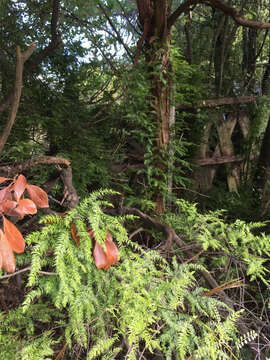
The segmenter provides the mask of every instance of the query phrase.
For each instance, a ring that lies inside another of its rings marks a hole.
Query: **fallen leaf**
[[[10,222],[7,218],[3,216],[4,229],[4,233],[6,238],[10,245],[13,251],[17,253],[22,253],[24,252],[25,244],[24,239],[21,233],[16,227],[13,223]]]
[[[19,201],[21,197],[25,190],[26,186],[26,179],[23,175],[19,175],[19,176],[16,181],[11,188],[14,192],[14,196],[16,201]]]
[[[12,198],[10,190],[7,187],[1,190],[0,191],[0,203],[1,203],[8,200],[12,200]]]
[[[0,256],[2,261],[1,268],[5,271],[11,273],[12,273],[15,271],[16,265],[14,255],[11,247],[8,241],[7,240],[5,235],[1,229],[0,230]]]
[[[37,207],[42,208],[48,208],[49,206],[47,193],[39,187],[34,185],[31,185],[27,184],[26,187],[28,193],[31,199],[36,205]]]
[[[95,264],[98,269],[105,268],[107,264],[107,258],[105,253],[103,249],[99,243],[97,242],[95,242],[94,250],[93,252],[94,260]]]
[[[35,204],[32,200],[28,199],[21,199],[18,203],[18,207],[15,209],[18,210],[20,214],[21,213],[25,215],[29,214],[32,215],[37,213],[37,208]]]
[[[104,269],[106,270],[107,269],[112,265],[116,264],[118,260],[118,249],[116,245],[113,241],[112,239],[112,235],[108,232],[107,231],[107,235],[105,243],[107,260],[107,263]]]

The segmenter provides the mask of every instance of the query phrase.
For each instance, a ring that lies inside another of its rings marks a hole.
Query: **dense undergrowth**
[[[1,313],[0,338],[0,360],[82,359],[242,359],[241,348],[258,336],[255,322],[246,334],[238,334],[237,325],[239,320],[247,317],[240,305],[241,300],[237,298],[240,284],[235,281],[236,289],[230,289],[230,295],[238,305],[234,311],[218,298],[219,288],[211,294],[200,274],[210,268],[221,283],[239,276],[246,281],[247,292],[252,292],[252,281],[260,282],[266,290],[270,281],[265,263],[269,254],[269,236],[253,234],[252,230],[264,224],[249,224],[239,221],[229,224],[224,223],[222,211],[203,215],[198,212],[195,205],[182,200],[178,204],[180,210],[178,215],[168,213],[163,220],[185,239],[186,243],[205,250],[198,263],[184,261],[185,252],[174,247],[166,253],[142,246],[128,237],[127,228],[139,220],[133,216],[111,216],[105,211],[112,206],[104,197],[115,193],[109,190],[102,190],[93,193],[65,216],[46,216],[41,221],[44,225],[41,230],[31,233],[26,240],[30,250],[20,257],[20,263],[28,264],[31,257],[31,269],[28,276],[24,275],[25,296],[19,305]],[[119,262],[105,271],[96,268],[92,254],[93,244],[87,229],[92,229],[98,242],[103,245],[108,230],[112,235],[119,248]],[[76,226],[80,246],[78,247],[71,233],[71,224]],[[160,234],[152,230],[151,235],[154,243],[160,241]],[[209,249],[220,253],[212,256]],[[233,261],[234,265],[229,266],[228,261]]]

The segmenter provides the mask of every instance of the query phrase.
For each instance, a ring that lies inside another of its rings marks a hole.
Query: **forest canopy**
[[[269,317],[270,193],[270,13],[269,0],[22,0],[1,0],[0,5],[0,210],[1,214],[0,247],[0,360],[85,359],[266,359],[270,357]]]

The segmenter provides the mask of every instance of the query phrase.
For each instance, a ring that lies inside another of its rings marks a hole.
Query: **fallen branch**
[[[148,227],[154,227],[168,237],[167,238],[164,248],[168,249],[167,250],[171,248],[173,242],[175,242],[180,248],[186,246],[185,242],[179,237],[171,227],[165,224],[164,224],[157,220],[142,212],[138,209],[129,207],[124,207],[121,209],[123,214],[130,214],[138,216],[142,219],[147,228]]]
[[[189,110],[193,110],[199,108],[208,108],[226,105],[246,104],[247,103],[253,102],[259,99],[259,97],[257,96],[245,96],[243,97],[238,97],[224,98],[210,99],[202,101],[200,103],[188,105],[184,104],[179,104],[176,108],[176,110],[180,111]]]
[[[5,174],[8,177],[12,177],[18,173],[20,173],[32,167],[40,164],[49,165],[53,164],[57,165],[62,164],[68,166],[70,166],[70,162],[69,160],[65,158],[48,156],[43,156],[45,157],[39,157],[28,160],[20,164],[10,165],[0,166],[0,170],[1,174]]]
[[[147,228],[151,227],[151,226],[164,233],[167,237],[167,239],[164,247],[168,249],[171,247],[173,240],[180,248],[184,248],[188,245],[180,238],[170,226],[166,225],[144,213],[138,209],[129,207],[124,207],[121,209],[123,214],[130,214],[138,216],[144,223]],[[220,289],[218,295],[225,304],[232,309],[237,305],[225,292],[210,273],[202,270],[200,272],[204,279],[212,289]],[[247,334],[251,329],[245,324],[245,320],[242,316],[238,321],[237,324],[240,334]],[[258,347],[258,343],[254,342],[250,342],[248,345],[253,352],[257,354],[260,353],[260,360],[264,360],[265,358],[260,352]],[[187,256],[192,259],[194,263],[199,263],[196,256],[189,251],[186,251]],[[260,326],[262,324],[257,324]]]
[[[200,159],[199,158],[198,163],[200,166],[215,165],[223,164],[227,163],[240,162],[244,160],[245,158],[246,157],[239,155],[233,156],[227,155],[229,156],[223,156],[208,158]]]

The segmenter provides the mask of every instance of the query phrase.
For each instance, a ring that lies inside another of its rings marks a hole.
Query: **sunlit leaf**
[[[0,230],[0,256],[2,261],[1,268],[5,271],[11,273],[12,273],[15,271],[15,267],[16,267],[14,255],[11,247],[8,241],[7,240],[5,235],[1,229]]]
[[[95,242],[94,250],[93,252],[94,260],[95,264],[98,269],[105,268],[107,264],[107,258],[105,253],[103,249],[99,243],[97,242]]]
[[[72,237],[79,248],[80,244],[80,238],[77,234],[77,230],[75,224],[73,223],[71,223],[71,233]]]
[[[28,193],[31,199],[36,205],[37,207],[42,208],[48,208],[49,206],[47,193],[39,187],[34,185],[31,185],[27,184],[26,187]]]
[[[19,201],[21,197],[25,190],[26,186],[26,179],[23,175],[19,175],[19,176],[16,181],[12,187],[12,188],[14,191],[14,196],[17,202],[18,201]]]
[[[7,200],[12,200],[12,198],[10,190],[7,187],[1,190],[0,191],[0,203],[1,203]]]
[[[20,253],[24,252],[25,244],[24,239],[22,235],[18,229],[16,228],[14,224],[13,224],[3,216],[4,224],[4,232],[7,239],[12,249],[13,250],[18,253]]]

